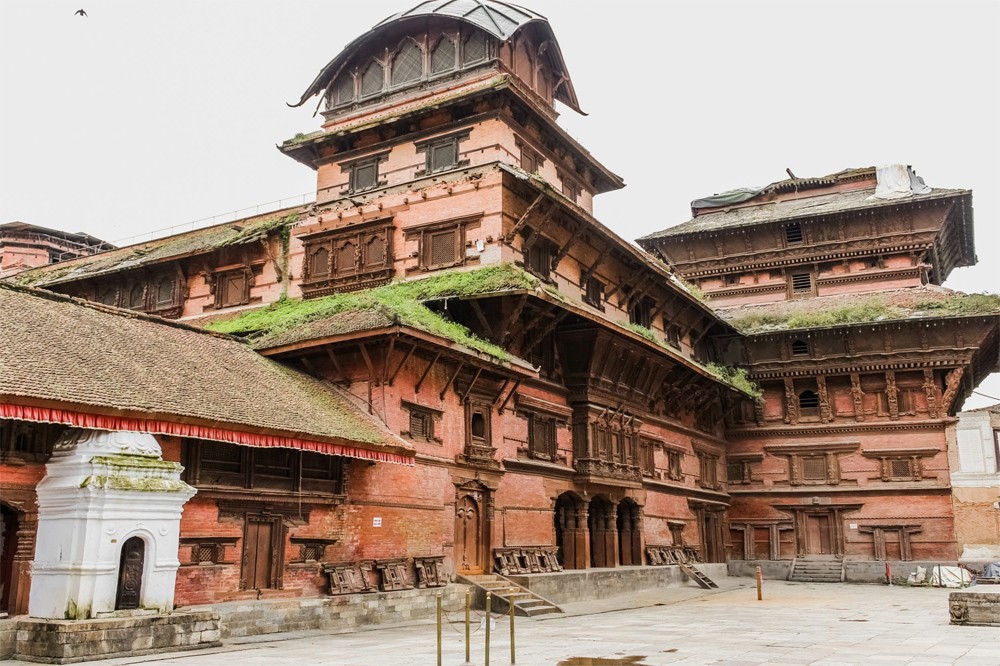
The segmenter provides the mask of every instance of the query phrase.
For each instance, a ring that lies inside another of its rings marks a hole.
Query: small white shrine
[[[71,429],[56,444],[44,478],[37,486],[39,516],[28,611],[31,617],[59,619],[89,619],[146,611],[168,613],[172,611],[178,559],[179,527],[183,506],[197,491],[180,479],[181,464],[162,460],[162,452],[155,438],[145,433]]]

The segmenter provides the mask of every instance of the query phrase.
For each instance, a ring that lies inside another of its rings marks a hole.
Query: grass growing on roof
[[[369,290],[335,294],[326,297],[308,300],[283,299],[267,307],[247,312],[231,319],[207,324],[206,329],[254,339],[281,332],[303,324],[346,312],[361,312],[370,311],[382,313],[394,322],[414,327],[464,345],[503,360],[509,359],[509,354],[498,346],[475,336],[465,327],[426,306],[423,301],[523,289],[532,291],[541,281],[509,263],[470,271],[448,271],[417,280],[396,282]]]
[[[762,398],[763,394],[759,386],[750,380],[745,368],[725,366],[715,363],[708,363],[705,367],[712,374],[718,378],[757,400]]]

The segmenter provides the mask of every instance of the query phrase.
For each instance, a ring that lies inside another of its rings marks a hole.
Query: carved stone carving
[[[968,620],[968,608],[965,603],[958,601],[953,601],[949,603],[950,622],[953,624],[965,624]]]

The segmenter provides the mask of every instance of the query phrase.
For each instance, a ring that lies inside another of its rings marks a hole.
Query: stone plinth
[[[967,590],[952,592],[949,596],[949,608],[951,624],[1000,627],[1000,586],[977,586]]]
[[[208,648],[221,645],[219,615],[212,612],[196,612],[83,620],[56,620],[18,619],[16,631],[16,658],[25,661],[55,664],[64,664],[99,659],[141,655],[150,653]]]
[[[557,604],[604,598],[654,589],[695,585],[676,565],[663,566],[631,566],[612,568],[602,568],[507,576],[511,581]],[[698,563],[696,567],[715,581],[727,577],[726,565]]]

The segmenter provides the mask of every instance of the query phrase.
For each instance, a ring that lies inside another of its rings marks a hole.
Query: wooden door
[[[484,571],[482,559],[482,520],[478,502],[470,495],[465,495],[459,499],[456,505],[455,526],[455,562],[459,573],[474,574],[480,574]]]
[[[831,528],[830,517],[828,514],[806,515],[807,539],[807,554],[816,554],[829,555],[833,553],[832,548]]]
[[[244,537],[242,574],[241,585],[244,589],[271,589],[280,587],[280,545],[282,541],[282,520],[273,516],[247,515]]]
[[[771,530],[769,526],[759,527],[753,527],[753,549],[754,558],[759,560],[772,559],[771,548]]]
[[[17,545],[18,522],[16,513],[5,506],[0,506],[0,612],[9,612],[12,600],[11,591],[13,586],[14,556]]]
[[[141,599],[141,589],[144,566],[144,541],[138,537],[132,537],[123,544],[121,553],[115,610],[127,610],[139,608]]]

